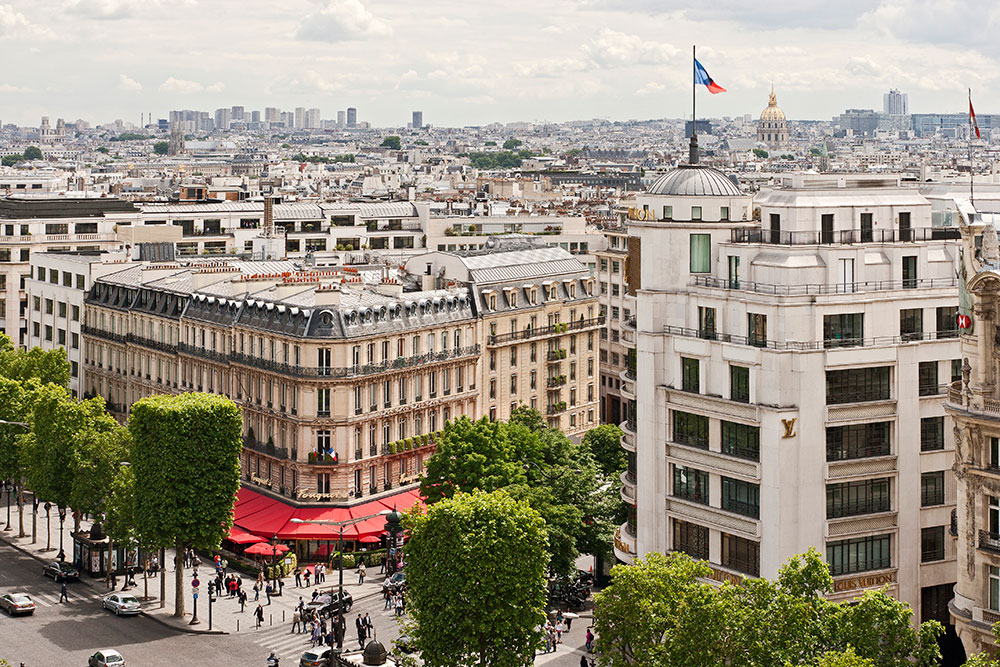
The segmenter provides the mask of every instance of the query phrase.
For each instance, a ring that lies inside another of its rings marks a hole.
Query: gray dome
[[[741,196],[742,192],[734,182],[722,172],[714,168],[698,164],[681,164],[676,168],[663,175],[652,184],[646,192],[646,194],[684,196]]]

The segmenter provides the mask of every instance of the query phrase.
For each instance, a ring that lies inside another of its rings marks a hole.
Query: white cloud
[[[24,27],[28,26],[28,22],[22,13],[15,11],[10,5],[4,4],[0,4],[0,36],[11,33],[16,29],[20,27]]]
[[[656,82],[648,82],[643,86],[636,90],[636,94],[642,96],[656,94],[661,92],[666,88],[665,84]]]
[[[100,20],[116,20],[128,18],[134,15],[135,3],[131,0],[70,0],[64,9],[69,13]]]
[[[143,89],[142,84],[124,74],[120,74],[118,87],[120,90],[131,91],[138,91]]]
[[[657,65],[669,63],[680,51],[669,43],[646,39],[637,35],[624,33],[605,28],[599,32],[597,37],[583,47],[583,51],[596,65],[604,67],[618,67],[637,64]]]
[[[307,16],[300,25],[296,34],[297,38],[317,41],[336,42],[362,39],[372,37],[387,37],[393,34],[392,28],[389,23],[371,13],[360,0],[327,0],[322,9]]]
[[[19,93],[28,92],[28,89],[19,87],[9,84],[4,83],[0,85],[0,93]]]
[[[159,87],[161,91],[182,94],[191,94],[200,92],[204,90],[204,86],[199,82],[174,78],[169,76]]]
[[[216,93],[220,92],[225,88],[225,84],[222,82],[216,82],[205,87],[205,91],[211,93]]]

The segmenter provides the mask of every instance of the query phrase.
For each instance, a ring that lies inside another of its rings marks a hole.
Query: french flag
[[[699,61],[695,58],[695,83],[705,85],[710,93],[715,94],[726,92],[726,89],[718,85],[709,75],[706,70]]]

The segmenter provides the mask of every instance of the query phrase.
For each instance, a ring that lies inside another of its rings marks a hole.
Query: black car
[[[313,600],[306,604],[304,608],[306,613],[309,614],[315,609],[322,618],[333,616],[339,613],[340,600],[338,591],[335,590],[328,593],[322,594],[318,596]],[[348,592],[344,590],[343,597],[343,613],[348,613],[353,605],[353,596]]]
[[[56,581],[66,581],[77,580],[79,577],[79,571],[72,564],[62,561],[52,561],[43,568],[43,575],[51,578]]]

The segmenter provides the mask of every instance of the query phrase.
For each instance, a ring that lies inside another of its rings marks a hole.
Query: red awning
[[[289,547],[283,544],[271,544],[264,542],[252,545],[243,552],[250,555],[273,556],[281,555],[289,551]]]
[[[264,538],[250,534],[235,526],[233,526],[230,530],[228,537],[226,539],[237,544],[254,544],[268,541]]]

